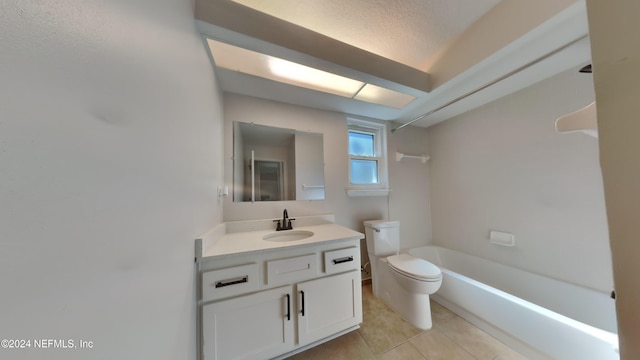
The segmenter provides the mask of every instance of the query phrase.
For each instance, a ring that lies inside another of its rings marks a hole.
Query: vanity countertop
[[[209,233],[196,240],[196,261],[200,262],[214,259],[223,256],[244,255],[254,252],[263,252],[278,249],[314,245],[327,242],[346,240],[360,239],[364,239],[364,234],[331,222],[331,223],[314,224],[296,227],[292,230],[276,231],[272,229],[262,229],[250,231],[239,231],[229,232],[229,229],[223,224],[214,229]],[[264,236],[275,233],[281,234],[285,234],[289,231],[309,231],[314,233],[311,236],[300,240],[286,241],[271,241],[262,239]]]

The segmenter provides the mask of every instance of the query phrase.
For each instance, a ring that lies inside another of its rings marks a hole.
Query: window
[[[378,158],[376,158],[375,145],[376,136],[375,133],[365,132],[354,130],[349,130],[349,146],[350,162],[351,184],[378,184]]]
[[[380,123],[361,120],[349,119],[348,123],[349,157],[349,187],[347,190],[348,196],[365,196],[386,195],[388,192],[387,177],[386,154],[386,130],[385,125]]]

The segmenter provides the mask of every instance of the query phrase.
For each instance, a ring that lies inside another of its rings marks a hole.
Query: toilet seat
[[[423,259],[412,256],[408,254],[400,254],[387,257],[387,261],[391,269],[405,276],[421,281],[437,281],[441,280],[442,276],[441,270],[435,265]]]

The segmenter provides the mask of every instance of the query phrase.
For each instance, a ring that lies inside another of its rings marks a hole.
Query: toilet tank
[[[396,254],[399,252],[399,221],[377,220],[364,221],[367,250],[369,254],[377,256],[386,256]]]

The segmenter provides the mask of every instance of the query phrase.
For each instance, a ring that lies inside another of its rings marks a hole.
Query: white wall
[[[305,133],[297,133],[295,136],[295,153],[290,156],[294,158],[295,166],[295,175],[290,181],[293,185],[296,200],[302,200],[325,199],[325,193],[324,188],[316,188],[312,187],[324,184],[324,151],[323,136]],[[297,181],[298,184],[309,185],[308,189],[295,189]],[[323,164],[320,166],[316,165]]]
[[[319,133],[323,133],[325,170],[325,201],[302,201],[241,203],[235,202],[229,197],[224,200],[224,215],[225,221],[281,217],[283,209],[287,207],[290,217],[324,213],[335,213],[337,223],[364,233],[363,220],[389,218],[389,212],[392,220],[402,220],[401,237],[401,247],[422,246],[430,241],[431,235],[429,219],[427,166],[417,161],[404,160],[397,164],[393,159],[396,150],[411,154],[421,154],[426,152],[426,129],[412,127],[387,135],[390,164],[390,183],[392,190],[390,197],[347,198],[345,190],[348,184],[348,138],[346,120],[348,115],[332,112],[318,110],[233,94],[225,93],[224,98],[225,130],[225,139],[232,139],[232,121],[242,121]],[[225,147],[225,181],[230,187],[232,183],[232,144],[227,140]]]
[[[403,249],[421,246],[431,243],[432,235],[429,184],[430,162],[423,164],[421,160],[404,158],[399,163],[395,159],[396,151],[408,155],[429,155],[427,143],[427,129],[410,126],[394,132],[387,133],[390,182],[391,191],[390,196],[390,211],[392,220],[400,220],[401,245]]]
[[[194,238],[222,220],[222,207],[215,197],[214,185],[222,183],[221,101],[209,61],[200,38],[195,32],[191,4],[189,0],[35,1],[0,1],[0,224],[0,339],[67,339],[93,341],[94,349],[38,349],[0,350],[1,359],[195,359],[195,317]]]
[[[640,4],[637,0],[606,2],[587,0],[594,72],[594,81],[598,111],[598,124],[600,135],[601,159],[610,232],[617,297],[616,303],[618,319],[621,359],[640,359],[640,289],[640,262],[638,256],[640,249],[638,215],[640,211],[640,160],[638,162],[640,125],[638,120],[640,92],[640,44],[635,36],[640,30],[638,19]]]
[[[608,292],[613,289],[611,264],[597,140],[582,133],[561,134],[555,131],[554,122],[557,117],[576,110],[593,101],[593,88],[591,75],[579,74],[575,68],[475,110],[429,128],[431,200],[434,243],[545,275]],[[513,249],[489,244],[488,237],[490,229],[515,233],[516,245]]]

